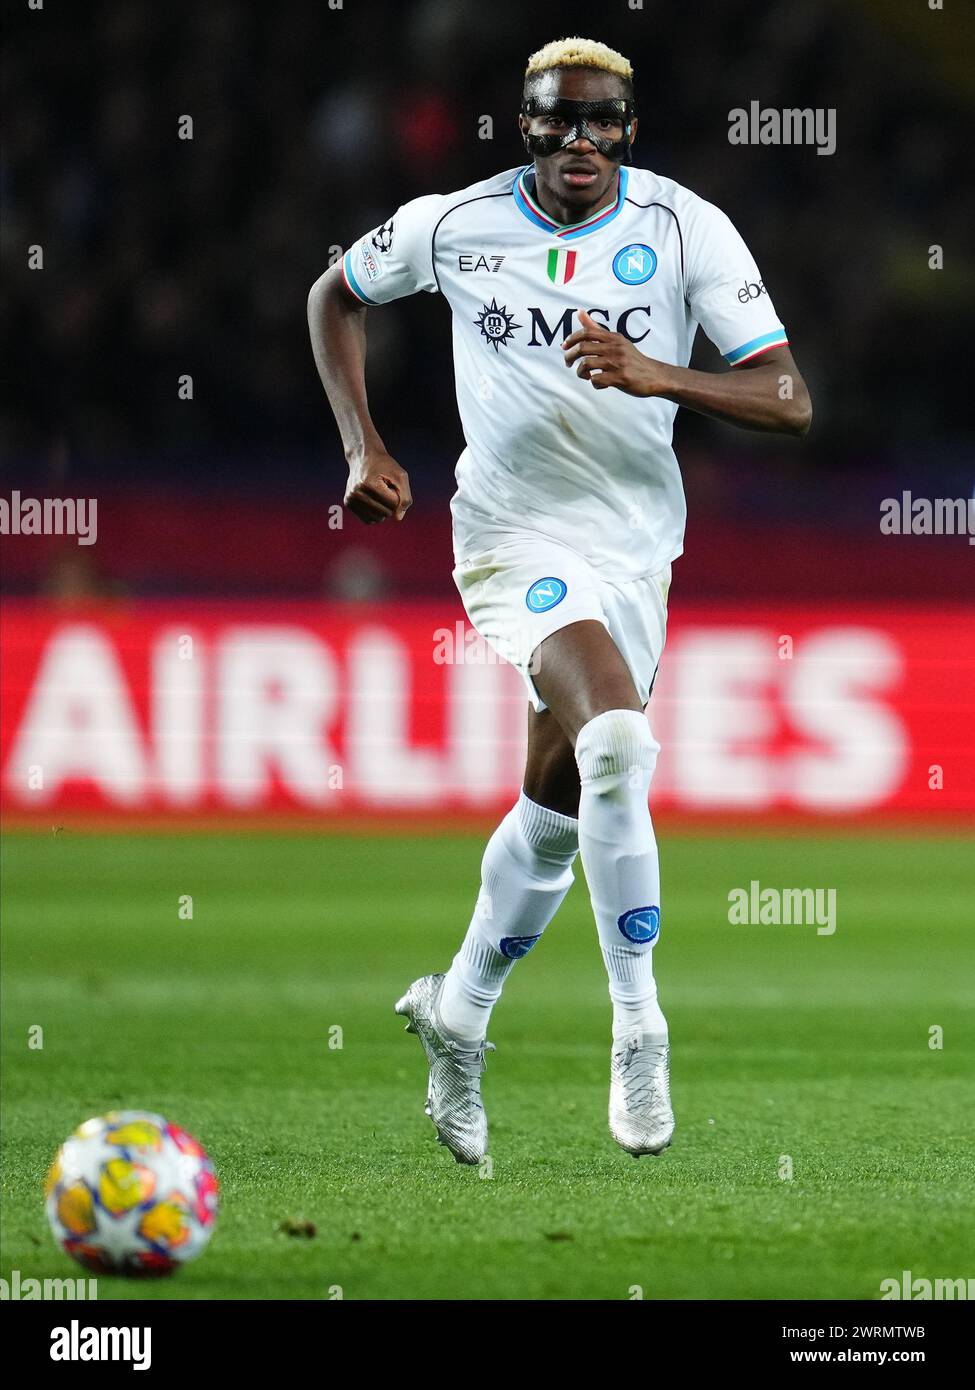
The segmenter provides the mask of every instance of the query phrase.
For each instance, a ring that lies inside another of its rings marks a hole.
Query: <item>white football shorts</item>
[[[648,700],[665,642],[668,598],[672,569],[669,563],[655,575],[617,583],[604,578],[579,552],[535,532],[510,531],[493,540],[490,548],[459,561],[452,573],[471,624],[496,653],[518,669],[527,686],[530,701],[538,712],[547,708],[534,686],[533,675],[545,655],[538,650],[545,638],[576,621],[595,620],[605,625],[627,664],[642,703]]]

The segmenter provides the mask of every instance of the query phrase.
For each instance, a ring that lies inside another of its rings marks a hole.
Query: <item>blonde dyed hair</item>
[[[632,81],[633,71],[631,63],[621,54],[601,42],[580,37],[567,37],[547,43],[529,58],[525,74],[526,79],[549,70],[564,67],[582,67],[593,68],[607,72],[627,81]]]

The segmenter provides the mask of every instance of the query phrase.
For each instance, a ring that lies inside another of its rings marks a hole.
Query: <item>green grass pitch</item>
[[[972,969],[975,856],[962,838],[782,836],[670,837],[661,825],[665,920],[655,964],[672,1037],[676,1141],[663,1156],[635,1161],[614,1146],[606,1128],[610,1015],[603,972],[582,875],[543,941],[513,972],[494,1018],[484,1092],[491,1128],[492,1174],[454,1164],[422,1112],[426,1080],[421,1050],[391,1008],[414,976],[446,967],[468,921],[482,847],[480,836],[431,837],[92,835],[9,835],[3,864],[4,976],[3,1277],[63,1277],[80,1272],[51,1241],[40,1183],[56,1147],[83,1118],[118,1107],[157,1109],[196,1134],[212,1153],[222,1182],[222,1207],[213,1243],[198,1263],[157,1284],[99,1280],[99,1297],[370,1299],[630,1299],[735,1298],[878,1298],[883,1278],[972,1276],[975,1220]],[[728,892],[755,879],[765,886],[836,887],[838,927],[829,937],[808,926],[729,926]],[[315,1223],[312,1238],[281,1230],[292,1219]],[[179,897],[193,896],[193,920],[179,920]],[[43,1049],[27,1046],[31,1026],[43,1027]],[[931,1028],[943,1028],[943,1048],[929,1047]]]

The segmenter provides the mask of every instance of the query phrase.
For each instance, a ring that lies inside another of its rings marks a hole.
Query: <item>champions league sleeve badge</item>
[[[385,254],[390,251],[393,243],[394,219],[390,219],[376,230],[371,239],[373,247],[379,252]]]

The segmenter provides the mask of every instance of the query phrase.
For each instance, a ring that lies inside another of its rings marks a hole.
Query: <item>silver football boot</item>
[[[496,1050],[492,1043],[485,1041],[469,1044],[445,1034],[440,1023],[438,1007],[445,974],[434,974],[415,980],[394,1008],[397,1014],[408,1018],[406,1031],[417,1035],[425,1051],[430,1067],[427,1100],[424,1108],[436,1127],[438,1142],[448,1148],[458,1163],[479,1164],[487,1152],[488,1130],[480,1092],[480,1078],[485,1068],[485,1053]]]
[[[613,1046],[611,1058],[611,1081],[609,1111],[609,1129],[616,1143],[636,1158],[644,1154],[658,1154],[669,1146],[676,1125],[671,1105],[669,1079],[669,1044],[653,1044],[647,1034],[633,1036]]]

